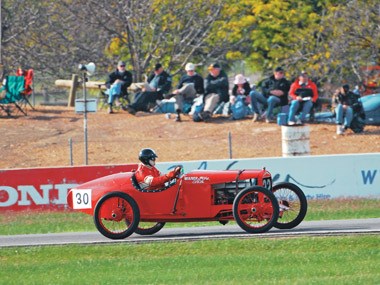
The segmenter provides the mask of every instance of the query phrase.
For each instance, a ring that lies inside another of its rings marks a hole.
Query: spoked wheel
[[[137,204],[134,199],[125,193],[119,192],[112,192],[103,196],[98,202],[95,208],[94,216],[94,220],[96,227],[99,231],[102,234],[108,238],[113,239],[124,239],[133,233],[136,229],[139,223],[140,217],[140,212]]]
[[[277,221],[273,226],[280,229],[290,229],[295,227],[301,223],[305,216],[307,211],[307,200],[303,192],[297,185],[290,183],[286,182],[282,182],[273,186],[272,190],[278,202],[279,206],[279,217]]]
[[[140,235],[145,236],[152,235],[160,231],[165,225],[165,223],[156,223],[140,222],[135,231],[135,233]]]
[[[165,222],[152,223],[150,222],[140,222],[138,226],[134,232],[140,235],[151,235],[156,233],[162,229],[164,227],[165,223]]]
[[[242,229],[249,233],[262,233],[271,229],[278,218],[279,210],[278,204],[276,199],[272,192],[263,187],[257,186],[253,186],[240,191],[235,198],[233,205],[233,214],[236,221]]]

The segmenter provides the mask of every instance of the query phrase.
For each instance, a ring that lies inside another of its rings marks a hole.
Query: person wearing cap
[[[316,84],[309,79],[307,72],[302,71],[300,75],[296,81],[291,85],[290,89],[289,94],[292,100],[290,104],[288,121],[288,125],[301,124],[305,122],[305,118],[310,112],[313,106],[316,102],[318,98],[318,92]],[[302,110],[297,121],[296,119],[296,115],[299,110]]]
[[[176,100],[175,107],[177,114],[175,121],[179,122],[181,121],[180,114],[183,110],[183,106],[185,101],[192,101],[196,97],[204,94],[204,81],[202,76],[195,72],[195,66],[192,62],[188,62],[185,67],[186,74],[181,77],[176,90],[173,91],[172,95],[174,95]]]
[[[132,77],[132,73],[126,70],[126,65],[124,61],[119,61],[117,65],[117,69],[109,74],[105,84],[107,88],[106,94],[108,94],[108,113],[113,113],[113,104],[115,101],[117,105],[121,105],[120,100],[119,102],[119,97],[127,98],[128,94],[128,88],[132,83],[133,79]]]
[[[214,110],[220,102],[229,102],[229,84],[227,74],[223,71],[218,63],[214,63],[208,67],[209,73],[205,80],[205,85],[204,106],[203,110],[200,115],[201,119],[206,122],[210,120],[211,117]]]
[[[284,69],[281,67],[276,67],[273,73],[270,77],[263,81],[262,86],[261,84],[262,93],[254,89],[250,94],[252,108],[254,112],[253,121],[257,121],[262,118],[261,110],[259,108],[258,103],[261,103],[263,105],[267,105],[266,116],[266,122],[268,123],[273,122],[273,109],[277,106],[284,106],[288,105],[288,94],[290,87],[290,83],[284,76]]]
[[[236,110],[236,105],[235,104],[240,95],[240,97],[244,103],[244,108],[248,106],[250,102],[250,98],[249,95],[251,91],[251,89],[250,85],[248,81],[243,74],[237,74],[235,77],[234,81],[234,85],[232,89],[232,93],[230,97],[230,102],[232,114],[232,119],[237,119],[234,115],[234,111]]]
[[[345,84],[337,90],[333,96],[336,105],[335,108],[336,122],[337,128],[336,133],[339,135],[343,135],[345,131],[349,128],[353,119],[354,113],[354,108],[359,102],[360,95],[354,93],[350,91],[350,88],[348,84]]]
[[[166,94],[170,91],[172,84],[172,80],[171,75],[168,74],[160,63],[157,63],[154,68],[154,71],[150,75],[147,80],[147,84],[143,87],[141,92],[135,94],[133,102],[129,105],[126,106],[125,110],[131,114],[134,114],[138,111],[142,111],[147,112],[155,105],[157,100],[162,100]]]

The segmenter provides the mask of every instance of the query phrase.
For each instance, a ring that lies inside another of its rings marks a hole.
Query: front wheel
[[[164,227],[165,223],[165,222],[152,223],[146,222],[140,222],[138,226],[134,232],[140,235],[151,235],[156,233],[162,229]]]
[[[279,206],[279,217],[277,221],[273,226],[279,229],[290,229],[295,227],[300,224],[303,220],[307,212],[307,200],[305,195],[301,189],[297,185],[290,183],[286,182],[282,182],[273,186],[272,190],[278,202]]]
[[[253,186],[240,191],[233,201],[233,214],[236,221],[242,229],[249,233],[262,233],[267,231],[272,228],[275,222],[277,221],[279,212],[279,207],[276,199],[272,192],[265,188],[260,186]]]
[[[119,192],[112,192],[105,195],[97,202],[94,213],[94,222],[99,232],[108,238],[113,239],[123,239],[131,235],[136,229],[139,223],[140,217],[140,213],[138,205],[132,197],[125,193]]]

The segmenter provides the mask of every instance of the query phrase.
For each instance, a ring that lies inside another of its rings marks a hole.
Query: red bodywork
[[[93,215],[96,204],[105,194],[116,191],[125,193],[132,197],[136,202],[140,211],[140,220],[143,222],[161,222],[210,221],[215,220],[220,221],[233,219],[232,207],[233,199],[239,191],[247,187],[255,185],[264,187],[271,190],[272,184],[271,174],[264,169],[260,170],[227,170],[221,171],[199,170],[193,171],[184,175],[177,180],[175,184],[167,189],[160,192],[142,192],[136,189],[132,184],[131,179],[133,172],[114,174],[91,181],[81,185],[69,191],[67,199],[68,205],[72,208],[88,214]],[[273,206],[268,203],[268,207]]]

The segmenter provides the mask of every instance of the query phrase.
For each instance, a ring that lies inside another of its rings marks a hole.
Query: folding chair
[[[32,87],[33,81],[34,73],[33,69],[26,70],[18,69],[16,73],[16,75],[21,76],[23,76],[25,81],[24,85],[24,89],[21,93],[21,99],[19,102],[20,108],[24,109],[26,114],[26,108],[28,104],[34,111],[34,106],[30,103],[29,98],[32,95],[33,91]]]
[[[18,103],[22,99],[22,95],[20,94],[24,91],[24,87],[25,81],[23,76],[7,76],[5,79],[5,85],[4,85],[0,88],[0,92],[3,93],[5,92],[5,97],[1,99],[0,100],[0,108],[6,112],[9,117],[11,112],[9,106],[11,104],[12,104],[21,112],[25,115],[27,115],[26,113],[21,107]]]

